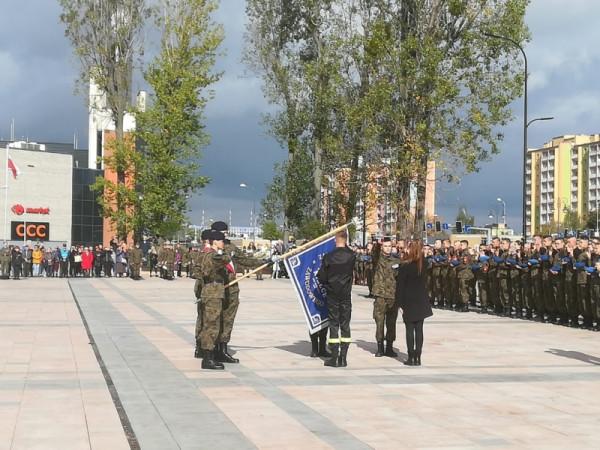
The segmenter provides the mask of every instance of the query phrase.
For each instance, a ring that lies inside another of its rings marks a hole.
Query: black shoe
[[[333,344],[332,349],[332,356],[324,362],[324,366],[331,367],[339,367],[339,344]]]
[[[230,363],[235,364],[239,363],[239,359],[232,356],[228,351],[228,344],[226,343],[221,343],[220,346],[220,355],[222,359],[223,360],[219,359],[220,362]]]
[[[318,356],[319,356],[319,345],[318,334],[315,333],[310,335],[311,343],[311,352],[310,357],[314,358]]]
[[[224,369],[224,365],[214,359],[214,355],[212,351],[204,351],[204,355],[201,366],[202,369],[215,370],[222,370]]]
[[[375,355],[376,357],[380,357],[384,356],[384,346],[383,342],[377,342],[377,351]]]
[[[415,365],[413,353],[412,351],[408,351],[408,356],[407,360],[403,362],[404,365],[413,366]]]
[[[332,357],[332,353],[328,351],[327,346],[327,329],[324,329],[317,333],[318,339],[318,355],[316,356],[329,358]]]
[[[341,367],[347,367],[347,354],[349,346],[349,344],[347,343],[342,343],[341,346],[340,353],[338,361],[338,366]]]
[[[396,357],[398,356],[396,352],[394,352],[393,347],[393,341],[386,341],[386,344],[385,351],[384,355],[388,357]]]
[[[204,354],[204,352],[200,347],[196,346],[194,354],[194,358],[199,359],[203,358]]]
[[[421,366],[421,353],[417,353],[414,358],[414,365],[417,366]]]

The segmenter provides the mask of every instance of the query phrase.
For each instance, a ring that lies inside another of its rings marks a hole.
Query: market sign
[[[50,208],[38,207],[37,208],[25,207],[20,204],[16,204],[12,206],[11,211],[15,214],[20,216],[26,213],[28,214],[49,215],[50,213]]]
[[[24,239],[31,240],[46,241],[50,240],[50,227],[48,222],[19,222],[13,221],[11,224],[11,238],[13,241],[26,240]]]

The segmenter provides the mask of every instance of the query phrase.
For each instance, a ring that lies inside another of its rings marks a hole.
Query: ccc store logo
[[[22,238],[26,237],[32,239],[46,239],[48,236],[48,225],[44,224],[18,224],[15,229],[17,237]]]

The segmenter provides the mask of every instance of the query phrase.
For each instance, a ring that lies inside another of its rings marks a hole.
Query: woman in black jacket
[[[433,315],[426,287],[426,273],[422,242],[414,239],[404,257],[404,263],[400,265],[398,271],[396,291],[396,303],[402,310],[402,316],[405,324],[408,355],[408,359],[405,363],[406,365],[417,366],[421,365],[421,356],[423,344],[423,327],[424,319]]]

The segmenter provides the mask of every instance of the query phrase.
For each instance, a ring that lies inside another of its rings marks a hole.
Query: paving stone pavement
[[[600,403],[596,400],[600,387],[600,333],[477,314],[438,311],[426,322],[423,367],[405,367],[399,359],[375,358],[372,301],[364,297],[365,288],[355,288],[353,302],[352,343],[347,369],[324,368],[321,360],[307,357],[310,346],[303,317],[288,280],[243,281],[239,313],[230,346],[242,362],[218,372],[200,370],[200,361],[193,358],[193,337],[195,318],[191,279],[167,281],[149,278],[138,282],[127,279],[97,279],[0,281],[0,437],[0,448],[91,448],[194,449],[296,448],[467,449],[600,449]],[[404,358],[403,325],[398,324],[398,349]],[[92,336],[89,340],[78,306]]]

